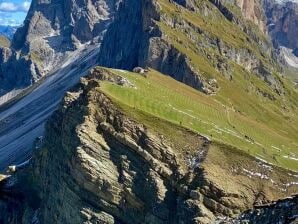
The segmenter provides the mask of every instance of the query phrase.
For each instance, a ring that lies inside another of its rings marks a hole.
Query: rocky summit
[[[295,55],[296,46],[295,3],[249,0],[46,0],[33,0],[23,25],[16,32],[11,41],[3,37],[0,46],[0,222],[6,224],[98,223],[109,224],[199,224],[297,223],[298,219],[297,197],[298,193],[298,91],[294,81],[298,78],[296,70],[280,52],[284,49]]]

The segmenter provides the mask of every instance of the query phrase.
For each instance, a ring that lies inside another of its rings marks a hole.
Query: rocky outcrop
[[[298,20],[298,3],[293,1],[283,2],[269,1],[264,1],[264,5],[268,22],[267,23],[269,34],[272,39],[275,48],[279,50],[280,55],[284,58],[285,63],[293,67],[298,68],[297,59],[298,55],[296,53],[298,50],[298,42],[297,38],[298,34],[298,30],[297,26]]]
[[[189,138],[193,149],[188,149],[186,153],[174,142],[169,139],[167,133],[158,133],[149,126],[143,125],[126,113],[106,95],[100,90],[101,80],[107,81],[130,88],[134,88],[133,84],[107,69],[96,68],[70,92],[65,97],[59,110],[53,114],[48,124],[43,146],[36,151],[31,164],[28,170],[23,170],[11,179],[10,183],[0,187],[1,195],[6,195],[0,201],[0,215],[2,223],[104,223],[108,224],[119,223],[146,223],[150,224],[167,223],[207,223],[211,223],[220,217],[233,217],[252,207],[257,201],[261,203],[277,191],[273,189],[267,194],[267,185],[257,179],[251,179],[238,172],[236,163],[227,168],[227,163],[223,162],[224,156],[217,156],[218,162],[213,159],[212,153],[223,153],[219,150],[210,149],[210,141],[202,136],[183,129],[179,129],[185,133],[184,138]],[[245,166],[251,166],[255,169],[265,169],[258,165],[259,162],[246,158]],[[226,169],[226,174],[218,173],[217,169]],[[239,161],[243,161],[244,156],[233,154],[239,157]],[[2,217],[4,211],[7,215]]]
[[[281,4],[273,1],[265,1],[264,3],[266,10],[266,14],[268,19],[269,33],[272,38],[275,47],[282,46],[293,49],[295,51],[296,48],[298,48],[298,42],[297,38],[298,32],[297,24],[298,18],[298,4],[290,1],[286,3]]]
[[[111,101],[102,93],[95,91],[99,79],[107,78],[112,81],[117,80],[102,71],[93,73],[87,80],[83,80],[81,86],[74,92],[69,93],[64,101],[62,109],[53,116],[47,129],[49,133],[45,143],[45,148],[40,151],[33,165],[32,181],[44,189],[39,194],[41,202],[39,217],[40,223],[97,223],[173,223],[181,218],[191,220],[194,216],[188,217],[184,216],[179,217],[178,206],[187,209],[183,204],[185,193],[179,191],[179,182],[186,172],[174,151],[161,137],[152,133],[144,126],[127,117],[113,105]],[[52,159],[56,160],[62,156],[66,159],[62,162],[52,163]],[[202,149],[207,141],[198,136]],[[59,185],[58,189],[53,186]],[[66,122],[67,126],[62,125]],[[65,136],[61,138],[57,136]]]
[[[7,47],[2,47],[4,48],[0,48],[0,86],[0,95],[1,95],[15,88],[23,88],[28,86],[32,84],[40,78],[41,78],[40,72],[37,66],[32,59],[25,57],[20,57],[19,53]]]
[[[210,30],[200,27],[181,17],[169,16],[159,2],[154,0],[130,1],[105,1],[101,0],[93,1],[88,0],[84,1],[48,2],[33,1],[24,25],[16,33],[12,43],[11,56],[1,63],[1,88],[4,93],[15,87],[27,87],[65,62],[68,56],[74,54],[77,49],[93,43],[101,43],[101,48],[97,63],[103,66],[131,70],[135,67],[140,66],[144,67],[148,66],[153,68],[193,87],[207,94],[214,94],[219,90],[219,86],[210,85],[210,78],[214,79],[214,74],[205,74],[204,69],[194,65],[189,54],[177,48],[176,44],[169,40],[167,32],[161,28],[165,25],[174,29],[179,28],[183,35],[187,35],[199,50],[193,52],[203,57],[207,61],[211,61],[213,67],[229,79],[231,78],[233,72],[229,65],[230,61],[238,63],[253,73],[257,73],[261,77],[265,76],[258,67],[263,67],[263,62],[258,53],[252,51],[246,46],[232,46],[224,41],[219,37],[214,36]],[[252,8],[248,2],[210,1],[210,3],[199,4],[191,0],[186,1],[170,1],[166,3],[172,8],[177,8],[178,11],[185,10],[207,18],[209,14],[216,14],[220,13],[251,38],[253,44],[259,47],[262,55],[271,55],[269,43],[249,26],[243,18],[251,19],[260,26],[263,20],[262,14],[256,2]],[[218,52],[216,56],[206,53],[207,48],[221,41],[222,50],[226,45],[226,53]],[[270,71],[269,78],[263,78],[275,89],[283,93],[280,82],[275,79]],[[239,4],[244,16],[238,15],[229,6]],[[272,60],[269,64],[275,64]],[[267,68],[272,66],[266,65]]]
[[[250,210],[241,215],[240,220],[243,222],[251,221],[253,223],[288,223],[292,224],[297,223],[298,219],[298,196],[296,195],[297,196],[290,197],[286,199],[280,200],[269,204],[256,207],[252,210]]]
[[[167,74],[171,76],[177,80],[186,84],[207,94],[213,94],[217,92],[219,86],[213,86],[209,84],[207,79],[198,71],[195,69],[190,60],[186,55],[182,53],[173,46],[166,41],[161,38],[151,38],[149,42],[149,47],[148,58],[146,62],[147,65],[160,71],[165,74]]]
[[[73,49],[89,41],[95,41],[94,39],[100,39],[108,25],[113,14],[117,9],[119,2],[115,0],[105,1],[100,0],[94,1],[87,0],[81,1],[73,1],[69,0],[65,1],[41,1],[35,0],[32,3],[23,27],[16,32],[13,42],[13,46],[15,50],[23,49],[27,44],[28,51],[38,50],[42,47],[49,47],[57,52],[69,49]]]
[[[54,114],[47,128],[47,136],[44,147],[37,154],[32,165],[31,176],[28,183],[34,187],[28,194],[36,196],[34,200],[38,201],[33,208],[29,206],[21,208],[11,204],[11,197],[2,200],[0,204],[6,207],[3,211],[13,210],[3,223],[19,223],[19,219],[24,223],[30,223],[36,216],[41,223],[175,223],[179,220],[190,223],[200,210],[207,221],[214,216],[203,206],[199,207],[191,200],[186,203],[187,192],[180,183],[186,172],[174,151],[161,137],[152,133],[144,126],[125,116],[103,93],[96,91],[99,86],[98,80],[107,80],[119,83],[127,83],[123,79],[114,76],[106,70],[97,70],[87,79],[83,79],[82,84],[72,92],[68,93],[60,110]],[[208,141],[198,135],[198,140],[203,150],[203,143],[208,149]],[[190,194],[196,201],[201,199],[200,193],[194,191]],[[192,207],[197,210],[189,212]],[[35,187],[37,191],[32,193]],[[25,214],[31,214],[28,218]]]
[[[264,11],[262,6],[262,2],[258,0],[237,0],[237,4],[240,8],[245,19],[247,19],[251,21],[258,26],[261,31],[265,33],[266,33],[267,30],[266,25],[266,19]]]
[[[75,51],[87,44],[95,44],[100,43],[106,30],[110,23],[119,5],[119,1],[114,0],[106,1],[101,0],[93,1],[89,0],[81,1],[45,1],[33,0],[29,11],[23,26],[17,30],[12,41],[11,52],[9,58],[2,57],[0,61],[1,69],[0,77],[2,78],[0,85],[0,94],[8,91],[14,88],[23,88],[32,84],[44,76],[54,71],[65,62],[69,56],[73,55]]]

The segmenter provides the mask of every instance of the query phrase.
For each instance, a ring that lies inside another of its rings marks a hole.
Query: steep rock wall
[[[280,2],[264,0],[264,6],[268,22],[267,23],[269,34],[272,40],[273,44],[281,58],[282,63],[286,65],[298,69],[298,42],[297,38],[298,34],[298,3],[290,1],[288,2]]]
[[[243,14],[244,18],[249,20],[256,24],[262,32],[266,33],[267,30],[266,25],[266,20],[265,13],[262,6],[262,2],[258,0],[237,0],[237,4],[240,8]]]
[[[297,25],[298,21],[298,4],[294,2],[290,2],[282,4],[277,3],[273,1],[265,1],[264,6],[266,10],[266,14],[268,19],[269,33],[272,38],[275,47],[282,46],[292,49],[294,52],[298,47],[298,39],[297,41],[298,31]]]
[[[0,77],[2,78],[0,85],[0,94],[8,91],[14,88],[23,88],[27,87],[46,75],[54,71],[61,66],[62,66],[69,56],[75,54],[76,50],[90,44],[97,44],[101,42],[104,34],[119,6],[119,0],[109,0],[105,1],[101,0],[93,1],[89,0],[79,1],[74,1],[70,0],[64,1],[57,0],[51,1],[47,1],[33,0],[30,9],[22,27],[17,30],[12,41],[11,52],[8,58],[2,57],[0,65],[1,65]],[[6,49],[1,49],[2,53]]]
[[[202,51],[194,52],[213,62],[212,66],[228,78],[232,75],[232,70],[228,71],[229,63],[225,63],[231,60],[243,66],[251,72],[256,73],[262,78],[268,76],[264,80],[280,93],[284,92],[280,84],[273,76],[271,71],[267,74],[263,74],[264,69],[258,69],[264,65],[261,61],[259,53],[248,52],[247,47],[235,47],[211,35],[209,30],[204,30],[177,16],[169,16],[165,14],[165,8],[160,6],[165,3],[154,0],[130,1],[126,0],[120,1],[113,0],[105,1],[101,0],[95,1],[85,1],[33,1],[24,25],[17,32],[12,43],[11,56],[1,62],[1,89],[3,93],[15,87],[25,87],[35,82],[43,76],[50,73],[61,65],[68,56],[75,53],[77,49],[93,43],[101,43],[101,49],[97,63],[104,66],[131,70],[136,66],[151,67],[208,94],[213,94],[218,91],[218,87],[211,84],[209,79],[200,69],[193,65],[188,54],[183,52],[168,40],[168,33],[161,29],[161,24],[165,24],[173,29],[180,27],[182,33],[192,40],[199,39],[201,43],[194,43],[202,47],[207,48],[217,42],[221,42],[226,45],[227,53],[223,56],[221,51],[214,58]],[[259,9],[259,4],[251,9],[246,2],[240,2],[240,7],[246,12],[242,17],[228,7],[237,5],[237,2],[223,1],[213,1],[201,3],[190,1],[175,1],[166,3],[171,7],[177,7],[177,12],[188,10],[199,15],[203,15],[203,19],[209,18],[209,14],[220,12],[225,18],[233,23],[253,41],[248,43],[259,47],[261,55],[272,55],[269,43],[263,39],[262,35],[257,34],[243,19],[243,17],[255,17],[258,22],[262,20]],[[236,57],[229,57],[236,52]],[[273,59],[269,64],[276,64]],[[272,67],[267,64],[267,68]]]

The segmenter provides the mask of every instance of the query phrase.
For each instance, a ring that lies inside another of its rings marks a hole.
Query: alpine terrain
[[[78,223],[121,224],[164,224],[257,223],[298,223],[298,124],[297,1],[251,0],[33,0],[23,26],[19,27],[11,40],[0,37],[0,224],[74,224]]]

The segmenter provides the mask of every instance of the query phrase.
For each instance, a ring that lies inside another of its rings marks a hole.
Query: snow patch
[[[115,71],[120,72],[125,74],[126,73],[128,72],[125,70],[119,69],[115,69]]]
[[[284,185],[287,187],[289,187],[294,185],[298,185],[298,182],[290,182]]]
[[[260,173],[251,171],[244,168],[243,167],[243,171],[247,174],[248,174],[249,179],[250,178],[255,177],[260,177],[258,178],[269,180],[269,177],[267,175]]]
[[[274,149],[275,149],[280,152],[281,150],[281,149],[277,147],[272,145],[271,147]]]
[[[289,156],[283,156],[284,158],[292,160],[298,161],[298,158]]]

